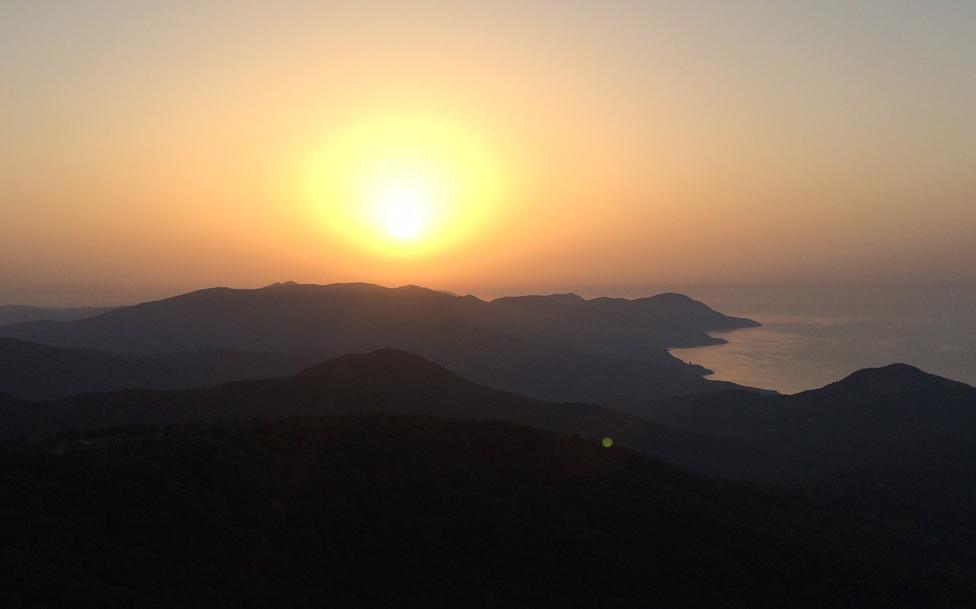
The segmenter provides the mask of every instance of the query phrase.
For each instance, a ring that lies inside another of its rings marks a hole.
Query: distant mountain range
[[[927,540],[907,537],[853,518],[835,519],[797,494],[773,488],[704,480],[624,449],[495,421],[473,422],[398,415],[353,416],[106,430],[63,437],[36,445],[0,444],[0,486],[2,490],[0,604],[5,607],[196,607],[212,609],[282,607],[537,609],[599,607],[639,607],[753,609],[962,608],[972,600],[969,580]],[[344,360],[304,374],[301,380],[354,378],[359,360]],[[429,372],[421,362],[401,358],[405,377]]]
[[[63,397],[77,392],[125,387],[186,388],[257,376],[271,376],[300,369],[342,354],[391,347],[415,352],[478,382],[537,398],[561,401],[594,401],[661,397],[730,388],[731,384],[704,380],[705,369],[684,363],[668,353],[667,348],[720,343],[706,332],[758,325],[750,320],[725,316],[685,296],[669,294],[634,300],[602,298],[587,300],[572,294],[504,298],[488,302],[471,296],[460,297],[415,286],[390,289],[368,284],[303,285],[286,283],[253,290],[215,288],[107,312],[77,321],[36,321],[0,326],[0,336],[55,347],[88,350],[45,354],[35,360],[34,373],[11,375],[12,364],[0,365],[0,389],[28,397]],[[0,343],[0,364],[24,357],[24,344]],[[95,351],[140,355],[126,359]],[[57,363],[55,369],[45,369],[45,361]],[[161,358],[144,354],[170,354]]]
[[[511,480],[479,469],[465,448],[432,433],[455,433],[474,442],[497,442],[505,457],[530,459],[507,473],[524,480],[582,471],[562,516],[559,499],[528,498],[534,527],[557,526],[551,534],[511,533],[512,511],[498,504],[477,518],[506,544],[517,537],[535,545],[565,541],[559,556],[593,550],[595,559],[572,565],[581,573],[620,574],[620,603],[649,597],[642,578],[663,582],[663,606],[797,607],[964,606],[976,593],[976,389],[902,364],[860,371],[820,389],[787,396],[703,379],[704,370],[671,357],[668,348],[715,343],[707,332],[756,325],[752,321],[728,317],[682,295],[666,294],[640,300],[592,299],[566,294],[481,300],[409,286],[391,289],[366,284],[304,285],[286,283],[255,290],[212,289],[69,321],[30,321],[0,326],[0,439],[29,438],[31,443],[0,442],[0,499],[17,519],[0,518],[0,543],[57,526],[86,533],[68,554],[32,556],[37,544],[0,546],[0,565],[23,567],[0,572],[0,606],[8,589],[47,590],[30,563],[68,569],[49,580],[90,592],[103,601],[125,594],[165,606],[181,600],[160,590],[182,590],[207,606],[222,606],[209,584],[187,583],[200,552],[219,551],[220,578],[242,572],[232,549],[258,553],[245,586],[260,607],[262,594],[284,595],[280,581],[300,582],[287,590],[316,595],[301,560],[305,545],[288,546],[283,560],[302,564],[297,571],[267,571],[275,553],[247,535],[233,542],[232,527],[254,524],[246,505],[229,504],[236,490],[218,486],[223,475],[319,503],[304,478],[283,490],[270,480],[272,470],[309,472],[309,452],[291,453],[290,442],[333,442],[333,428],[373,439],[346,450],[345,475],[361,472],[363,483],[417,485],[415,466],[429,457],[415,443],[425,437],[441,459],[457,458],[475,472],[471,496],[516,502]],[[360,528],[363,522],[393,523],[389,539],[445,544],[439,535],[412,537],[390,511],[364,506],[366,486],[328,497],[360,503],[337,516]],[[603,439],[702,475],[742,482],[709,482],[633,456],[599,473],[582,466]],[[257,510],[270,515],[268,539],[294,533],[285,519],[297,516],[301,535],[331,536],[332,524],[310,524],[314,509],[285,514],[273,498],[262,498]],[[141,527],[166,527],[150,505],[172,501],[180,526],[197,527],[192,538],[172,547],[163,536],[144,547],[135,542]],[[110,572],[94,566],[111,547],[141,566],[138,592],[118,590]],[[443,581],[486,577],[485,590],[518,596],[528,580],[467,565]],[[561,593],[510,607],[594,604],[552,570],[535,575]],[[701,554],[707,572],[685,580],[656,554],[661,544],[682,556],[684,545]],[[473,545],[464,550],[438,545],[437,569],[485,550],[511,561],[514,548]],[[624,529],[655,550],[628,544],[616,564],[606,546],[593,547],[586,531],[622,542]],[[687,512],[661,514],[652,494],[616,495],[629,484],[643,485],[652,468],[662,501]],[[457,469],[423,488],[446,501],[466,482]],[[368,460],[406,436],[404,469]],[[355,556],[367,563],[401,577],[377,546]],[[132,520],[116,529],[96,515],[113,503]],[[372,598],[357,584],[350,591],[362,606],[389,606],[390,597]],[[714,589],[695,586],[713,577],[726,582],[727,603],[717,603]],[[566,450],[567,462],[536,462],[550,451]],[[236,524],[199,520],[208,509],[225,515]],[[421,594],[399,582],[387,592],[396,596]],[[289,423],[282,418],[364,416]],[[225,538],[205,548],[209,525]],[[58,606],[56,596],[37,595],[35,605]],[[515,422],[550,432],[523,430],[497,421]],[[511,442],[540,442],[544,453]],[[552,432],[582,436],[586,441],[552,437]],[[182,506],[181,493],[192,486],[194,497]],[[806,587],[806,576],[831,583]],[[113,479],[129,485],[113,496]],[[669,537],[652,527],[679,527]],[[418,416],[481,422],[417,420]],[[180,425],[138,431],[133,426]],[[603,530],[602,509],[614,523]],[[435,569],[421,560],[409,569]],[[216,495],[206,494],[207,484],[223,489]],[[102,477],[85,478],[75,466]],[[482,448],[489,462],[500,454]],[[301,436],[304,424],[318,436]]]
[[[94,307],[51,308],[21,305],[0,305],[0,326],[18,323],[43,320],[56,321],[73,321],[95,316],[113,309],[106,307],[102,308]]]

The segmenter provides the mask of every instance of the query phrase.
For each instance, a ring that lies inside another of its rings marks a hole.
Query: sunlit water
[[[727,345],[671,350],[678,358],[707,367],[715,372],[711,378],[790,393],[818,387],[837,380],[858,369],[903,361],[933,373],[976,385],[976,288],[954,288],[897,289],[812,288],[687,289],[683,291],[725,313],[748,317],[763,323],[763,327],[716,334],[729,341]]]

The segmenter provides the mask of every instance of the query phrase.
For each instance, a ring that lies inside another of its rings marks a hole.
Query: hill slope
[[[113,431],[56,440],[40,446],[0,445],[0,483],[5,508],[0,527],[5,562],[0,575],[0,604],[7,606],[138,607],[227,607],[492,608],[660,606],[674,608],[955,607],[968,603],[971,584],[925,549],[823,520],[812,507],[786,492],[707,482],[624,450],[497,422],[468,422],[376,415]]]

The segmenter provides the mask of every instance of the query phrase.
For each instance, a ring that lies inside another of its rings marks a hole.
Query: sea
[[[676,357],[715,371],[709,378],[790,393],[817,388],[843,378],[856,370],[899,362],[910,364],[934,374],[976,385],[976,286],[876,287],[771,287],[745,288],[721,287],[675,289],[701,301],[726,314],[747,317],[762,323],[762,327],[712,334],[729,342],[723,345],[671,350]]]

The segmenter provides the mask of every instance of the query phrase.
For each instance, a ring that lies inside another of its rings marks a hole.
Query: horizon
[[[299,281],[288,279],[250,285],[218,284],[192,287],[152,288],[125,286],[121,289],[101,291],[102,296],[87,300],[76,300],[58,291],[38,291],[18,300],[15,295],[5,299],[0,291],[0,306],[19,306],[43,308],[94,308],[123,307],[162,300],[203,290],[218,288],[241,290],[252,290],[288,283],[319,286],[347,284],[368,284],[390,289],[414,286],[459,296],[471,295],[486,301],[507,297],[542,295],[575,294],[587,299],[606,297],[636,299],[667,293],[677,293],[701,300],[715,294],[728,295],[758,293],[830,294],[859,292],[866,295],[889,295],[900,292],[914,298],[922,294],[955,292],[964,295],[976,294],[976,284],[961,284],[952,282],[897,284],[874,283],[794,284],[747,284],[725,283],[701,284],[680,283],[670,284],[606,284],[580,285],[556,284],[497,286],[473,289],[426,285],[415,282],[396,284],[367,281]],[[109,295],[117,291],[120,295],[116,297]]]

